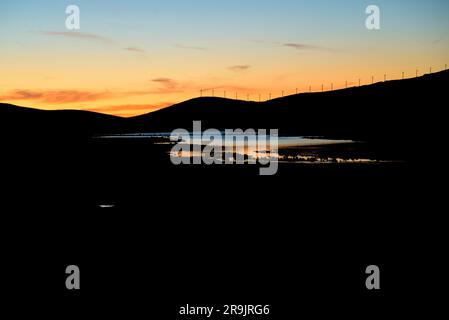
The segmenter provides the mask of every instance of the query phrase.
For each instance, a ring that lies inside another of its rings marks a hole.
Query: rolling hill
[[[445,99],[446,92],[449,88],[449,71],[441,72],[416,78],[383,82],[369,85],[321,93],[307,93],[288,96],[260,103],[218,98],[197,98],[151,113],[128,119],[129,125],[138,131],[170,131],[176,128],[192,128],[192,120],[202,120],[203,128],[254,128],[279,129],[281,134],[289,134],[321,136],[367,140],[388,139],[395,138],[402,139],[418,131],[427,129],[429,121],[436,124],[437,120],[436,113],[442,111],[440,107]]]
[[[19,107],[7,104],[0,104],[0,131],[3,136],[38,135],[64,135],[72,137],[85,137],[103,133],[144,132],[164,132],[179,128],[191,129],[193,120],[201,120],[204,129],[209,128],[225,129],[230,128],[279,129],[281,134],[289,134],[313,136],[323,136],[350,139],[374,141],[401,141],[415,135],[430,134],[430,131],[441,129],[442,116],[436,116],[441,112],[445,100],[449,82],[449,70],[416,78],[383,82],[370,85],[320,93],[306,93],[288,96],[260,103],[228,99],[208,97],[192,99],[155,112],[131,118],[122,118],[85,111],[48,111]]]

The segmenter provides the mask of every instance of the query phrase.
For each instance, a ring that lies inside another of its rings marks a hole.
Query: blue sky
[[[381,8],[383,30],[393,36],[414,34],[421,37],[440,38],[446,36],[449,29],[449,2],[442,0],[412,1],[400,0],[378,0],[372,1],[348,0],[344,1],[324,0],[309,1],[299,0],[229,0],[225,1],[209,0],[197,0],[189,1],[181,0],[113,1],[85,1],[18,0],[0,2],[1,31],[2,37],[20,37],[21,32],[32,30],[63,30],[65,17],[63,13],[66,6],[70,4],[77,4],[82,10],[82,31],[104,34],[111,37],[153,38],[162,41],[212,41],[246,39],[269,39],[273,40],[298,36],[310,41],[340,37],[344,32],[350,35],[363,32],[364,10],[367,5],[374,4]]]

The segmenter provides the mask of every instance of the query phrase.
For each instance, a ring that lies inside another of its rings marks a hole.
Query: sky
[[[82,109],[123,116],[130,116],[149,112],[202,95],[244,99],[259,101],[299,92],[330,90],[358,84],[358,78],[364,84],[383,80],[386,73],[388,79],[415,76],[416,69],[421,74],[444,69],[449,62],[449,0],[416,0],[244,0],[156,0],[98,1],[92,0],[50,1],[17,0],[0,2],[0,102],[51,110],[58,109]],[[70,5],[77,5],[80,10],[80,30],[66,29],[66,8]],[[365,25],[368,14],[364,11],[371,4],[380,8],[380,30],[368,30]]]

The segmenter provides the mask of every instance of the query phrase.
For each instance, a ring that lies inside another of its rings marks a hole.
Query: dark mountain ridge
[[[449,70],[416,78],[390,81],[363,86],[320,93],[305,93],[283,97],[260,103],[218,98],[196,98],[162,110],[129,119],[130,123],[136,130],[147,127],[149,131],[169,131],[175,128],[192,128],[192,120],[202,120],[203,128],[252,128],[279,129],[281,134],[290,134],[334,137],[367,140],[385,138],[402,138],[426,126],[427,119],[434,122],[435,113],[430,110],[440,111],[438,107],[442,102],[449,84]]]
[[[51,135],[56,134],[74,137],[88,137],[96,134],[109,133],[142,132],[168,132],[177,128],[192,129],[193,120],[201,120],[203,128],[232,129],[238,128],[271,129],[279,129],[280,134],[290,134],[312,136],[323,136],[358,140],[379,141],[392,140],[397,142],[407,138],[414,134],[427,134],[429,129],[439,129],[438,122],[442,120],[437,114],[441,112],[449,82],[449,70],[414,78],[382,82],[370,85],[326,92],[296,94],[259,103],[255,102],[211,97],[195,98],[158,111],[130,118],[124,118],[85,111],[68,110],[49,111],[20,107],[7,104],[0,104],[0,132],[5,135]],[[429,127],[429,122],[435,124]]]

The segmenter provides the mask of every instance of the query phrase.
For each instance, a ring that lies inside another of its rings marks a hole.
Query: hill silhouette
[[[131,118],[123,118],[83,111],[47,111],[0,104],[0,139],[3,149],[1,166],[4,170],[3,180],[15,206],[43,202],[57,208],[57,212],[66,207],[115,203],[124,205],[133,204],[162,208],[175,204],[192,203],[192,199],[198,199],[196,192],[201,191],[201,199],[208,199],[205,207],[216,208],[217,194],[228,194],[231,189],[235,203],[247,203],[245,212],[264,212],[265,201],[248,202],[248,190],[253,190],[252,199],[260,199],[260,187],[266,183],[271,199],[306,199],[310,206],[305,209],[303,201],[299,208],[314,213],[316,203],[323,203],[322,199],[330,197],[328,211],[333,212],[333,205],[345,198],[345,211],[349,200],[355,214],[366,211],[384,195],[386,207],[389,199],[397,197],[397,190],[402,190],[406,196],[403,201],[421,196],[415,187],[431,185],[425,177],[437,174],[434,163],[422,162],[417,157],[432,158],[440,149],[434,149],[435,142],[442,139],[445,126],[444,110],[449,73],[445,71],[412,79],[385,82],[329,92],[297,94],[260,103],[218,98],[196,98],[159,111]],[[363,147],[379,159],[406,160],[370,165],[302,165],[294,163],[282,163],[277,174],[270,182],[260,179],[257,166],[174,166],[169,159],[170,145],[153,144],[145,139],[90,139],[93,135],[112,133],[169,131],[176,128],[191,129],[193,120],[202,120],[203,128],[234,129],[254,128],[279,129],[282,136],[288,134],[332,137],[364,141]]]
[[[202,120],[203,127],[220,129],[233,128],[278,128],[281,134],[293,134],[371,140],[403,138],[425,125],[424,118],[434,115],[423,110],[430,107],[429,102],[443,101],[449,80],[449,70],[416,78],[388,81],[364,86],[326,92],[297,94],[260,103],[210,97],[193,99],[158,111],[129,119],[130,124],[137,130],[156,131],[169,131],[175,128],[191,128],[193,120]]]
[[[439,129],[439,117],[435,117],[435,112],[439,112],[438,104],[444,101],[449,80],[449,70],[414,78],[382,82],[370,85],[326,92],[296,94],[259,103],[255,102],[211,97],[195,98],[158,111],[130,118],[123,118],[91,112],[71,110],[63,111],[47,111],[20,107],[7,104],[0,104],[0,131],[5,136],[40,136],[63,135],[67,137],[80,138],[105,133],[146,132],[167,132],[177,128],[191,129],[193,120],[201,120],[204,128],[226,129],[230,128],[279,129],[281,135],[290,135],[321,136],[368,141],[389,142],[395,144],[414,135],[430,134],[429,130]]]
[[[107,132],[119,126],[123,123],[123,118],[86,111],[74,110],[56,110],[52,111],[21,107],[9,104],[0,104],[0,133],[7,137],[15,139],[22,137],[28,138],[61,135],[68,137],[83,137],[90,136],[99,132]]]

